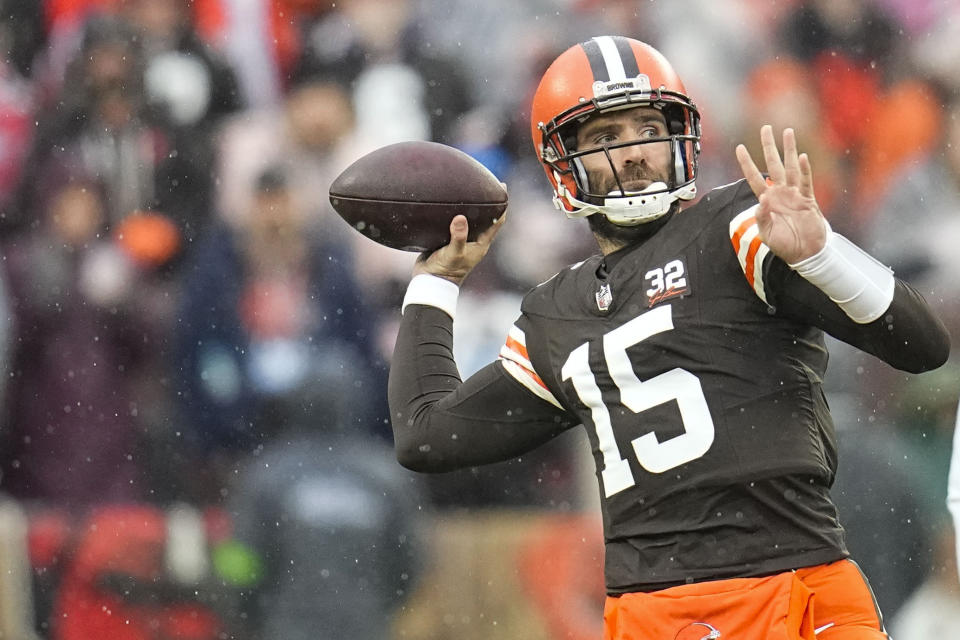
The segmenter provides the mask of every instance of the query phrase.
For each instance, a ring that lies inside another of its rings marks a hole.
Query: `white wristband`
[[[864,324],[871,322],[882,316],[892,302],[895,286],[895,279],[891,270],[843,236],[832,231],[827,224],[827,241],[821,252],[789,266],[831,298],[855,323]]]
[[[401,312],[405,311],[406,307],[411,304],[418,304],[436,307],[447,313],[451,318],[455,318],[455,313],[459,291],[459,286],[443,278],[429,274],[417,274],[409,283],[403,302]]]

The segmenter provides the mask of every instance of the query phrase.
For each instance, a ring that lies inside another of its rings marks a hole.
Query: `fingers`
[[[452,219],[449,227],[451,240],[449,244],[451,248],[458,252],[462,252],[467,242],[468,230],[469,232],[467,218],[463,215],[457,215]]]
[[[458,252],[464,251],[468,242],[469,226],[467,218],[462,215],[457,215],[451,220],[450,227],[450,245],[452,249]],[[486,229],[478,235],[475,242],[480,245],[489,246],[498,232],[502,227],[506,217],[505,212]]]
[[[494,221],[492,225],[482,232],[477,238],[477,242],[484,245],[488,245],[491,244],[494,238],[504,224],[506,216],[506,211],[501,216]]]
[[[812,169],[808,155],[805,153],[799,155],[798,163],[800,172],[800,178],[798,186],[801,194],[805,197],[814,198],[814,194],[812,173]]]
[[[783,157],[782,162],[776,143],[772,127],[766,124],[761,129],[761,144],[769,178],[765,179],[743,144],[736,147],[736,155],[742,171],[758,199],[770,184],[781,184],[798,187],[803,195],[813,197],[812,173],[807,155],[798,153],[795,131],[791,127],[783,130]]]
[[[459,286],[463,280],[482,258],[486,252],[486,248],[480,248],[476,242],[468,242],[469,223],[465,215],[457,215],[451,220],[449,225],[450,239],[449,243],[435,250],[422,253],[419,257],[414,268],[414,274],[426,273],[450,280]]]
[[[793,128],[786,128],[783,132],[783,161],[785,176],[785,181],[788,186],[798,186],[801,179],[795,134]]]
[[[784,166],[782,163],[774,135],[772,126],[768,125],[763,125],[760,132],[762,148],[768,174],[772,181],[777,184],[782,184],[786,182],[786,174]]]
[[[766,189],[766,183],[763,176],[751,157],[745,146],[742,143],[735,148],[736,156],[742,172],[747,182],[750,186],[755,195],[759,198]]]

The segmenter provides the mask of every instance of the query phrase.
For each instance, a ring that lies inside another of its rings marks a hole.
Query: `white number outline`
[[[638,463],[650,473],[662,473],[700,457],[708,451],[715,437],[715,429],[700,381],[695,375],[681,368],[675,368],[647,380],[640,380],[630,362],[627,349],[657,334],[673,329],[672,305],[663,305],[641,314],[603,336],[602,343],[604,359],[613,382],[619,388],[621,404],[637,414],[670,401],[677,401],[684,429],[683,433],[661,442],[653,431],[632,440],[631,444]],[[603,462],[601,474],[605,495],[609,497],[635,485],[636,481],[627,460],[622,457],[616,442],[609,408],[605,405],[595,375],[589,365],[589,343],[585,342],[571,352],[561,370],[562,381],[570,380],[581,402],[589,408]]]
[[[664,267],[664,271],[667,290],[684,288],[687,284],[684,274],[684,263],[680,260],[674,260],[667,263]]]

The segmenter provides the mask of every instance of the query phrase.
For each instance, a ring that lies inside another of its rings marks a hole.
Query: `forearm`
[[[896,368],[913,373],[920,373],[938,368],[946,362],[950,353],[950,337],[946,328],[933,312],[919,292],[903,281],[897,280],[893,298],[889,307],[880,318],[866,326],[863,333],[867,343],[863,349],[869,353],[876,355]]]
[[[881,359],[895,368],[913,373],[919,373],[937,368],[948,359],[950,348],[949,334],[941,321],[937,318],[921,295],[909,285],[895,278],[891,300],[875,320],[865,323],[856,323],[832,300],[822,291],[781,263],[776,269],[782,270],[783,288],[776,301],[777,311],[793,319],[821,328],[832,336]]]
[[[401,465],[417,471],[439,472],[511,459],[536,447],[573,425],[563,412],[531,394],[507,375],[500,364],[493,363],[462,383],[452,353],[452,317],[440,309],[430,306],[415,304],[406,307],[399,330],[389,379],[388,392],[396,453]]]

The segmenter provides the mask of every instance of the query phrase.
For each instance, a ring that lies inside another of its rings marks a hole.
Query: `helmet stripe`
[[[586,55],[589,63],[594,81],[603,81],[605,82],[610,80],[609,72],[599,45],[595,38],[580,44]]]
[[[621,60],[626,78],[634,78],[640,75],[639,67],[636,59],[636,55],[632,49],[627,38],[622,36],[611,37],[615,44]]]
[[[622,59],[613,38],[609,36],[600,36],[593,39],[597,44],[603,57],[604,63],[606,67],[608,76],[607,80],[614,81],[625,80],[627,76],[625,73]]]
[[[620,36],[599,36],[581,44],[590,64],[594,80],[605,81],[603,82],[624,80],[637,77],[640,73],[635,54],[627,38]]]

